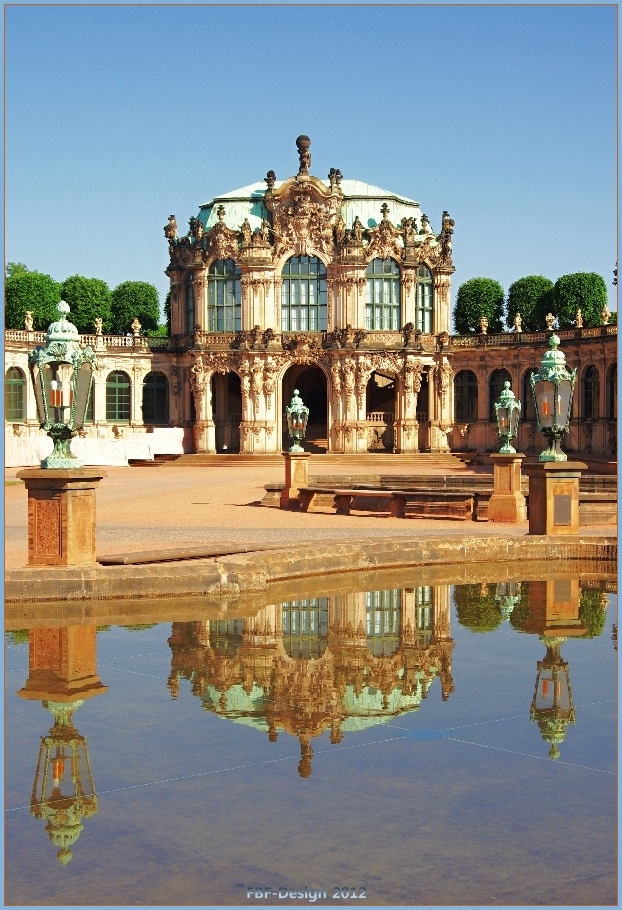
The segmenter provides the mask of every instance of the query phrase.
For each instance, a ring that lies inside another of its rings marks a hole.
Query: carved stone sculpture
[[[310,138],[305,135],[301,135],[296,140],[296,145],[298,150],[300,163],[299,167],[298,176],[304,175],[308,175],[311,164],[311,155],[309,150],[311,142]]]
[[[575,324],[577,328],[582,328],[583,326],[583,320],[582,313],[581,309],[578,309],[576,313],[575,320]]]
[[[608,310],[607,306],[605,305],[602,310],[601,313],[602,324],[604,325],[608,325],[610,317],[610,313]]]
[[[556,317],[550,312],[546,314],[545,319],[547,330],[552,331]]]
[[[33,319],[33,315],[32,311],[26,311],[25,313],[24,322],[26,331],[32,331],[34,324]]]
[[[102,335],[103,327],[103,321],[101,317],[96,317],[94,321],[95,332],[98,336]]]
[[[166,238],[169,242],[174,241],[177,237],[177,224],[176,219],[174,215],[170,215],[168,223],[164,227],[164,233]]]
[[[486,336],[489,324],[487,319],[485,316],[481,316],[479,322],[480,333]]]
[[[514,330],[517,334],[522,332],[522,319],[518,311],[514,319]]]
[[[242,244],[247,245],[251,243],[251,227],[249,222],[247,218],[246,218],[241,226],[240,230],[242,237]]]

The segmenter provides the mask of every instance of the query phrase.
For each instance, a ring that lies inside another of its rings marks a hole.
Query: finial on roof
[[[305,135],[301,135],[296,140],[296,145],[298,150],[300,162],[298,176],[304,175],[308,175],[311,164],[311,156],[309,150],[311,142],[310,138]]]

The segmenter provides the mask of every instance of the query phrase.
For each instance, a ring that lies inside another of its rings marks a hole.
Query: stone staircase
[[[420,453],[395,454],[383,453],[343,454],[310,452],[309,472],[313,472],[317,468],[323,470],[334,469],[335,473],[342,473],[345,467],[368,470],[378,474],[390,469],[408,473],[417,469],[426,469],[466,471],[465,465],[459,456],[450,454]],[[283,454],[202,454],[198,453],[173,456],[156,456],[156,462],[166,462],[180,466],[227,466],[283,464]]]

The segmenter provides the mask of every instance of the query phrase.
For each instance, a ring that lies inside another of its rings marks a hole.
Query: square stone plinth
[[[96,560],[96,488],[101,479],[106,476],[102,470],[84,468],[75,470],[55,469],[30,469],[18,472],[16,476],[24,481],[28,494],[28,566],[72,566],[94,564]]]
[[[300,488],[308,486],[308,468],[310,457],[309,453],[289,453],[283,453],[285,468],[285,486],[280,495],[280,507],[283,509],[293,508],[299,504],[298,496]]]
[[[496,453],[490,456],[494,467],[494,489],[488,505],[488,520],[496,522],[508,522],[515,523],[527,521],[527,508],[526,501],[521,489],[521,482],[522,478],[521,469],[522,462],[525,456],[521,453],[505,454]]]
[[[542,462],[525,466],[524,470],[529,479],[529,534],[568,535],[579,535],[579,481],[582,471],[588,467],[584,462],[566,462]]]

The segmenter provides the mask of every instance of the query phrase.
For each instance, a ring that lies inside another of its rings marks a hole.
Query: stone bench
[[[406,518],[406,504],[413,504],[416,517],[456,519],[461,520],[476,520],[483,517],[482,510],[485,501],[486,506],[491,493],[472,493],[439,491],[393,491],[391,495],[392,499],[392,516],[400,518]]]

